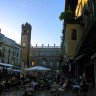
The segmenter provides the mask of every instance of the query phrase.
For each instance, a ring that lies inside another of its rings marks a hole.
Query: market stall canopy
[[[0,63],[0,66],[9,67],[13,67],[13,65],[5,63]]]
[[[17,70],[13,69],[12,71],[14,72],[18,72],[16,73],[21,72],[21,70]]]
[[[41,66],[36,66],[27,68],[23,69],[26,71],[47,71],[51,70],[51,69]]]

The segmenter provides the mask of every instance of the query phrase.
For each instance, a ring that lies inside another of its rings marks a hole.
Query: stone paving
[[[89,89],[88,96],[96,96],[96,88],[94,88],[90,90]]]
[[[23,96],[24,92],[24,90],[20,89],[21,90],[18,89],[16,90],[10,90],[6,92],[2,92],[2,94],[0,96]],[[34,94],[34,96],[52,96],[50,92],[51,91],[46,90],[44,91],[40,91]]]
[[[2,94],[0,96],[23,96],[24,92],[24,89],[18,89],[20,88],[13,90],[12,89],[7,91],[8,92],[2,92]],[[45,90],[44,91],[40,91],[33,95],[36,96],[51,96],[53,95],[49,92],[51,91]],[[96,96],[96,89],[95,88],[90,90],[89,91],[87,95],[88,96]],[[70,94],[72,95],[69,96],[76,96],[74,95]],[[65,95],[64,94],[64,96],[65,96]]]
[[[5,92],[5,91],[1,93],[1,95],[0,96],[23,96],[24,92],[24,91],[20,89],[21,90],[9,90]]]
[[[52,94],[48,91],[42,91],[38,93],[33,96],[52,96]]]

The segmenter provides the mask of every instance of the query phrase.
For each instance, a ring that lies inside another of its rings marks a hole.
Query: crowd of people
[[[0,82],[0,93],[2,90],[6,90],[5,91],[10,89],[10,88],[23,85],[24,86],[29,84],[33,90],[31,91],[35,93],[43,90],[48,90],[53,94],[51,95],[62,96],[87,96],[88,89],[89,83],[88,83],[86,78],[84,77],[76,79],[67,77],[63,74],[59,73],[55,73],[47,72],[44,73],[40,72],[36,72],[36,73],[29,75],[29,74],[25,76],[21,77],[23,78],[18,78],[14,77],[10,79],[6,79],[5,81]],[[24,95],[27,96],[26,94]],[[26,93],[26,91],[24,92]],[[28,89],[28,86],[27,87]],[[72,95],[73,94],[75,95]]]
[[[75,79],[73,78],[65,77],[64,74],[59,73],[57,74],[58,73],[54,74],[48,73],[44,74],[40,73],[36,73],[38,74],[34,74],[36,75],[31,77],[29,75],[29,77],[31,81],[30,83],[32,86],[34,90],[34,92],[38,92],[38,91],[47,89],[48,90],[53,94],[51,95],[62,96],[87,96],[87,95],[89,84],[87,81],[88,80],[84,77],[76,79],[75,77]]]
[[[87,96],[89,86],[89,82],[88,84],[86,77],[78,78],[79,79],[74,78],[64,77],[64,75],[57,74],[56,77],[57,77],[56,81],[53,85],[51,89],[51,93],[52,91],[53,95],[60,96]]]
[[[28,87],[31,87],[32,91],[30,92],[35,93],[36,93],[43,90],[50,90],[50,87],[53,83],[55,78],[54,78],[53,74],[49,73],[44,72],[46,73],[44,73],[40,72],[36,72],[32,74],[27,76],[28,80],[29,78],[29,83],[24,86],[28,86],[24,89],[26,89],[25,93],[25,96],[27,96],[26,93],[27,94],[29,89],[31,89]]]
[[[0,80],[0,95],[1,93],[1,92],[11,90],[9,89],[15,88],[20,85],[21,85],[21,80],[19,78],[12,76],[14,77],[8,78],[7,78]]]

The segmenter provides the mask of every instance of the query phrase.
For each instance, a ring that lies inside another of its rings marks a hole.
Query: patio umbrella
[[[26,71],[46,71],[51,70],[51,69],[41,66],[36,66],[27,68],[23,69]]]

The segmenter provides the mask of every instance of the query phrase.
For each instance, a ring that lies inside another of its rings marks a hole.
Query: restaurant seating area
[[[0,94],[2,91],[6,91],[11,89],[9,88],[14,88],[14,86],[17,86],[21,84],[20,77],[20,70],[17,70],[16,66],[14,66],[10,64],[0,63]]]

